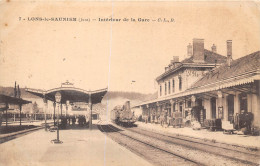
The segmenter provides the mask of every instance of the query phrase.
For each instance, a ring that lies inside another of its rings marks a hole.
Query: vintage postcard
[[[38,0],[0,0],[0,165],[9,166],[17,165],[36,166],[60,165],[64,166],[81,165],[96,166],[171,165],[260,165],[260,5],[259,1],[112,1],[58,0],[50,1]]]

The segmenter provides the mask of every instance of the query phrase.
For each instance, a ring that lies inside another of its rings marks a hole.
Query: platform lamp
[[[56,103],[58,103],[57,107],[58,105],[57,113],[57,139],[50,141],[55,144],[59,144],[63,143],[63,142],[59,140],[59,106],[61,102],[61,97],[62,97],[60,92],[57,92],[55,95],[55,99]]]

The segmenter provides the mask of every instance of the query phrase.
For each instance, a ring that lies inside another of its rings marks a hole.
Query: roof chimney
[[[216,53],[217,51],[217,49],[215,44],[213,44],[211,48],[213,53]]]
[[[231,65],[232,57],[232,40],[227,40],[227,59],[228,67],[232,66]]]
[[[173,59],[171,60],[171,64],[178,62],[179,62],[179,56],[173,56]]]
[[[193,39],[193,61],[196,62],[204,62],[204,39]]]
[[[187,47],[187,53],[188,57],[191,57],[192,55],[192,46],[190,42],[189,45]]]

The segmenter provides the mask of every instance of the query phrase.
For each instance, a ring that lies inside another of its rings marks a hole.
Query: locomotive
[[[130,106],[130,101],[126,101],[124,105],[119,105],[113,108],[115,109],[111,110],[110,115],[111,120],[117,124],[125,126],[132,126],[136,121],[136,119],[134,115],[134,112],[131,111]]]

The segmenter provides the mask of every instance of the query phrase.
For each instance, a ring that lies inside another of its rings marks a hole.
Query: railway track
[[[140,156],[144,158],[151,163],[155,165],[205,165],[201,163],[190,159],[177,153],[175,153],[157,145],[149,143],[148,141],[141,139],[136,138],[138,137],[133,137],[128,134],[121,132],[122,130],[111,125],[107,125],[99,124],[98,127],[101,131],[105,133],[116,142],[130,150]]]
[[[137,127],[139,128],[133,127],[135,128],[124,128],[127,129],[131,130],[134,129],[139,130],[139,132],[150,132],[156,134],[160,134],[160,135],[176,139],[181,140],[193,142],[199,144],[204,144],[209,145],[213,147],[216,147],[230,150],[242,153],[257,155],[260,157],[260,150],[255,147],[248,147],[237,145],[229,144],[225,143],[217,142],[213,139],[212,140],[208,139],[196,138],[197,137],[186,136],[178,134],[168,133],[159,132],[152,130],[141,128]]]
[[[132,128],[123,128],[120,126],[115,127],[112,125],[108,125],[111,130],[114,129],[115,133],[119,133],[127,136],[141,141],[156,147],[180,156],[195,163],[199,165],[259,165],[260,157],[258,151],[250,151],[246,149],[239,147],[229,147],[224,144],[210,142],[208,141],[206,142],[202,140],[196,139],[187,138],[180,136],[159,133],[150,131],[143,129],[139,129],[138,127]],[[171,162],[167,162],[166,166],[167,165],[177,165],[175,164],[168,164]],[[157,161],[156,165],[164,165],[166,164],[158,164]],[[126,144],[123,141],[122,144]],[[150,155],[153,156],[152,152]],[[149,160],[146,156],[145,158]],[[156,162],[152,162],[153,164]]]
[[[204,142],[203,140],[199,140],[188,138],[186,138],[182,136],[166,134],[150,131],[136,127],[134,128],[124,128],[124,129],[156,139],[167,142],[167,143],[172,144],[177,144],[183,146],[187,148],[194,149],[212,154],[223,157],[229,159],[238,161],[246,165],[259,165],[260,160],[260,156],[259,151],[250,151],[250,150],[239,147],[228,146],[224,144],[211,142]]]

